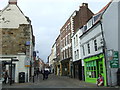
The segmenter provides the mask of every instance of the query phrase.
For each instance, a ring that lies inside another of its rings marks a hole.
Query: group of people
[[[48,75],[51,73],[47,70],[43,70],[42,74],[43,76],[43,80],[46,79],[48,79]]]
[[[43,75],[43,80],[48,79],[48,75],[50,74],[50,71],[46,70],[42,70],[41,73],[39,70],[35,70],[37,71],[33,74],[38,77],[40,73]]]

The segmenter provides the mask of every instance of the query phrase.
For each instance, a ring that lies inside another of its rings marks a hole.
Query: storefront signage
[[[119,68],[119,55],[118,51],[114,51],[113,56],[113,58],[110,62],[111,69],[112,68]]]

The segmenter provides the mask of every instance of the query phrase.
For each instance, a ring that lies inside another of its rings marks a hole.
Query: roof
[[[86,33],[92,28],[96,25],[97,25],[99,21],[100,21],[103,14],[107,9],[112,2],[114,0],[111,0],[107,5],[102,8],[99,12],[92,16],[98,16],[96,15],[101,14],[97,20],[95,21],[94,25],[85,32],[83,33],[84,34],[79,37],[85,36],[83,35]]]
[[[95,15],[103,12],[107,9],[113,0],[112,0],[105,6],[97,13]]]
[[[18,6],[17,4],[9,4],[1,11],[3,18],[4,16],[4,20],[1,21],[2,25],[1,27],[0,25],[0,28],[18,28],[20,24],[30,24],[30,19],[29,21],[27,17],[26,17]]]

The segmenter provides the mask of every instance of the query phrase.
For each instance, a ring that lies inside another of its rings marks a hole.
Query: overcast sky
[[[79,6],[81,6],[81,3],[88,3],[88,7],[95,13],[96,13],[107,4],[110,0],[18,0],[18,5],[25,15],[29,17],[31,19],[33,27],[33,31],[36,39],[35,40],[35,50],[39,51],[39,57],[45,61],[45,62],[47,61],[47,57],[49,56],[51,52],[51,48],[60,32],[60,28],[63,26],[66,21],[74,11],[79,9]],[[1,10],[8,4],[8,0],[0,0],[0,10]]]

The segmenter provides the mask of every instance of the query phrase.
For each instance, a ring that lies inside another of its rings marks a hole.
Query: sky
[[[25,15],[26,16],[28,16],[32,22],[34,37],[35,35],[35,50],[40,52],[36,54],[40,57],[40,58],[46,62],[47,62],[47,59],[51,52],[52,45],[54,44],[56,39],[58,36],[60,32],[61,27],[65,24],[66,21],[71,15],[75,10],[79,10],[79,5],[80,7],[82,3],[88,3],[88,7],[90,8],[93,13],[96,13],[106,5],[110,0],[18,0],[18,5]],[[8,0],[0,0],[0,10],[7,6],[8,2]]]

